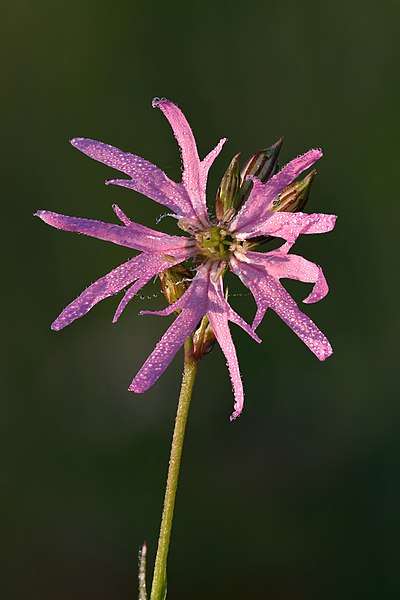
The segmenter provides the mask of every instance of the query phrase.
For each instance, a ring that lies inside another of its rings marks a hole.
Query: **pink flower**
[[[178,301],[164,309],[150,314],[167,315],[180,308],[180,313],[166,332],[133,380],[129,389],[141,394],[155,383],[202,318],[206,314],[227,361],[235,397],[234,411],[230,419],[235,419],[242,411],[244,396],[236,352],[229,328],[229,320],[242,327],[257,342],[261,341],[255,332],[268,307],[272,308],[321,361],[333,353],[329,342],[308,316],[302,313],[280,282],[283,277],[313,283],[313,289],[304,302],[314,303],[327,295],[328,287],[320,267],[288,251],[300,234],[324,233],[332,230],[336,219],[334,215],[272,212],[274,199],[298,176],[322,156],[321,150],[312,150],[293,160],[264,184],[255,178],[250,195],[238,213],[230,209],[219,222],[210,218],[206,203],[206,187],[208,172],[226,140],[222,139],[204,159],[200,160],[193,134],[185,117],[178,107],[166,99],[155,99],[152,106],[160,108],[170,123],[182,153],[183,171],[182,181],[178,183],[169,179],[165,173],[146,160],[103,143],[83,138],[76,138],[71,141],[72,145],[90,157],[128,175],[130,179],[113,179],[106,182],[130,188],[145,195],[168,208],[178,220],[178,226],[189,235],[171,236],[133,222],[115,205],[113,210],[123,224],[119,225],[81,218],[66,216],[43,210],[35,213],[45,222],[59,229],[76,232],[132,248],[140,253],[92,284],[75,300],[64,309],[51,327],[58,331],[85,314],[101,300],[126,289],[114,317],[115,322],[128,303],[150,279],[174,265],[195,257],[201,261],[196,268],[196,274],[185,293]],[[257,304],[257,311],[251,327],[230,307],[225,297],[223,286],[223,273],[228,266],[251,291]],[[251,240],[260,236],[273,236],[285,240],[279,249],[268,252],[253,252]]]

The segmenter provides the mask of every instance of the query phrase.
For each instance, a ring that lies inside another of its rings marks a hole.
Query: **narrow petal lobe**
[[[85,218],[67,216],[49,211],[41,210],[35,213],[46,223],[58,229],[82,234],[119,245],[142,251],[156,251],[165,252],[178,248],[190,247],[190,239],[178,236],[170,236],[131,221],[123,226]],[[122,212],[118,208],[120,217]]]
[[[118,185],[132,189],[167,207],[178,215],[190,218],[195,216],[191,202],[185,189],[182,184],[171,181],[163,171],[145,159],[101,142],[84,138],[75,138],[70,141],[74,147],[90,157],[130,176],[131,179],[115,179],[109,180],[105,183]]]
[[[259,263],[236,260],[231,262],[231,267],[253,294],[257,305],[257,311],[253,323],[253,328],[258,327],[267,309],[271,307],[320,360],[324,360],[332,353],[332,349],[327,339],[308,316],[301,312],[292,298],[279,281],[279,277],[288,277],[291,269],[287,268],[283,271],[281,266],[276,267],[277,263],[273,263],[271,268],[265,254],[263,264]],[[301,267],[305,270],[304,279],[315,280],[316,286],[306,300],[310,302],[322,298],[327,288],[327,285],[319,268],[315,264],[316,270],[303,263],[295,256],[292,266],[295,269],[295,263],[301,263],[294,279],[304,276],[300,272]]]
[[[183,170],[182,183],[185,188],[190,199],[194,211],[200,222],[204,225],[209,224],[206,201],[206,187],[208,172],[213,162],[220,152],[226,139],[221,139],[216,148],[209,153],[203,161],[200,160],[195,139],[190,126],[186,118],[177,105],[164,98],[161,99],[155,98],[152,103],[153,107],[158,107],[166,117],[170,124],[181,151]]]

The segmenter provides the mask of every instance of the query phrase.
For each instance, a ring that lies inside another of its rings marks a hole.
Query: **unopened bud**
[[[147,600],[146,577],[146,565],[147,549],[147,545],[145,541],[139,550],[139,569],[138,573],[139,593],[139,600]]]
[[[275,173],[278,167],[278,156],[283,143],[283,138],[280,138],[277,142],[267,149],[260,151],[251,156],[241,170],[240,175],[240,189],[238,201],[238,207],[244,204],[250,193],[252,186],[252,181],[248,177],[257,177],[262,183],[266,183]]]
[[[298,212],[303,210],[308,200],[312,182],[317,170],[313,170],[301,180],[294,182],[285,188],[271,203],[268,210],[272,212]],[[252,238],[252,248],[266,243],[274,239],[274,236],[262,236],[257,238]]]
[[[216,338],[213,330],[209,323],[207,315],[203,318],[199,327],[196,331],[193,336],[193,341],[194,355],[199,359],[207,354],[211,352],[214,346]]]
[[[308,200],[312,182],[317,170],[313,170],[301,180],[293,182],[282,191],[272,202],[268,210],[275,212],[295,212],[302,211]]]
[[[177,265],[158,274],[160,276],[162,291],[168,303],[172,304],[182,297],[184,293],[188,288],[191,280],[193,276],[191,272],[182,265]]]
[[[222,179],[216,195],[216,218],[221,221],[224,220],[224,215],[228,214],[235,205],[240,185],[239,160],[240,153],[238,153],[232,160],[225,173]]]

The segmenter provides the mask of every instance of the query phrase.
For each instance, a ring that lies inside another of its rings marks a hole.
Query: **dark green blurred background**
[[[192,125],[202,156],[225,134],[230,140],[213,167],[208,191],[211,200],[228,161],[240,150],[244,158],[285,134],[284,162],[313,146],[324,147],[308,210],[340,215],[335,233],[299,240],[296,251],[323,266],[332,291],[322,303],[303,307],[329,337],[336,353],[321,364],[273,313],[268,313],[259,331],[265,342],[261,347],[233,326],[246,392],[246,408],[238,422],[228,422],[233,400],[225,364],[218,347],[201,366],[189,422],[169,565],[169,599],[176,600],[266,598],[285,600],[399,598],[400,409],[398,399],[398,314],[396,253],[399,235],[399,5],[398,1],[214,3],[114,1],[16,2],[3,4],[1,23],[5,130],[2,185],[9,216],[3,215],[3,340],[1,511],[0,597],[5,600],[122,600],[136,598],[136,553],[141,540],[148,539],[151,565],[155,552],[169,446],[181,370],[181,355],[149,393],[138,397],[126,391],[131,379],[167,326],[168,319],[136,316],[141,308],[165,305],[162,296],[147,302],[135,298],[117,325],[110,323],[119,298],[108,299],[60,334],[48,328],[61,309],[91,282],[131,256],[127,249],[53,230],[31,216],[39,208],[112,221],[111,203],[117,202],[133,219],[151,226],[164,208],[129,190],[102,185],[115,172],[82,156],[67,144],[72,135],[97,138],[148,158],[176,178],[180,175],[179,153],[168,125],[160,112],[151,109],[152,96],[166,96],[180,104]],[[233,298],[238,311],[249,319],[254,309],[248,296]],[[306,284],[294,283],[289,289],[299,301],[310,291]],[[144,293],[159,293],[157,284]]]

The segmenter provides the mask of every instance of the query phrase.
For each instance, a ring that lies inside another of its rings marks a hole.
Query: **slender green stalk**
[[[185,342],[184,363],[184,368],[172,442],[162,518],[153,578],[150,600],[165,600],[167,591],[167,579],[166,572],[168,552],[173,518],[178,479],[187,419],[193,387],[198,365],[198,359],[194,356],[192,336]]]

